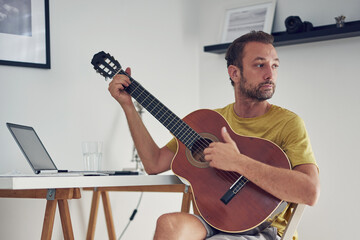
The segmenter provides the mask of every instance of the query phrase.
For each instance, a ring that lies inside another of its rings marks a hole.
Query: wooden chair
[[[293,211],[290,218],[287,226],[281,239],[282,240],[292,240],[293,235],[295,232],[301,219],[303,213],[306,205],[304,204],[297,204],[293,203]]]

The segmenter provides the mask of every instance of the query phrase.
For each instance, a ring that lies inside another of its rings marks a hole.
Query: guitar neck
[[[180,141],[189,149],[191,149],[195,141],[196,141],[202,137],[196,132],[187,124],[169,109],[150,93],[139,83],[125,72],[122,70],[118,73],[126,75],[130,78],[131,84],[124,89],[128,93],[141,105],[150,113],[165,127]]]

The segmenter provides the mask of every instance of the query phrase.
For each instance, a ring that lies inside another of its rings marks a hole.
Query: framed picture
[[[50,69],[50,45],[49,22],[49,0],[20,0],[16,1],[10,0],[0,0],[0,64],[4,65],[28,67],[41,68]]]
[[[243,4],[239,6],[235,6],[225,9],[225,13],[223,26],[222,30],[221,43],[227,43],[231,42],[242,35],[247,33],[253,30],[258,31],[263,31],[271,34],[274,15],[276,3],[276,0],[256,0],[247,4]]]

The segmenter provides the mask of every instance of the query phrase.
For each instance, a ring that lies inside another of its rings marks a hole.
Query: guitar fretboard
[[[196,132],[187,124],[175,114],[150,93],[139,83],[124,72],[119,72],[122,74],[126,74],[130,78],[131,84],[124,90],[127,92],[140,104],[160,122],[164,126],[180,141],[189,149],[191,149],[193,145],[201,136]]]

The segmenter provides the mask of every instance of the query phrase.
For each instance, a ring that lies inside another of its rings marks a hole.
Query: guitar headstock
[[[115,76],[121,69],[121,66],[118,61],[113,58],[109,53],[104,53],[106,52],[102,51],[94,55],[92,59],[91,63],[96,71],[106,78],[111,78]]]

